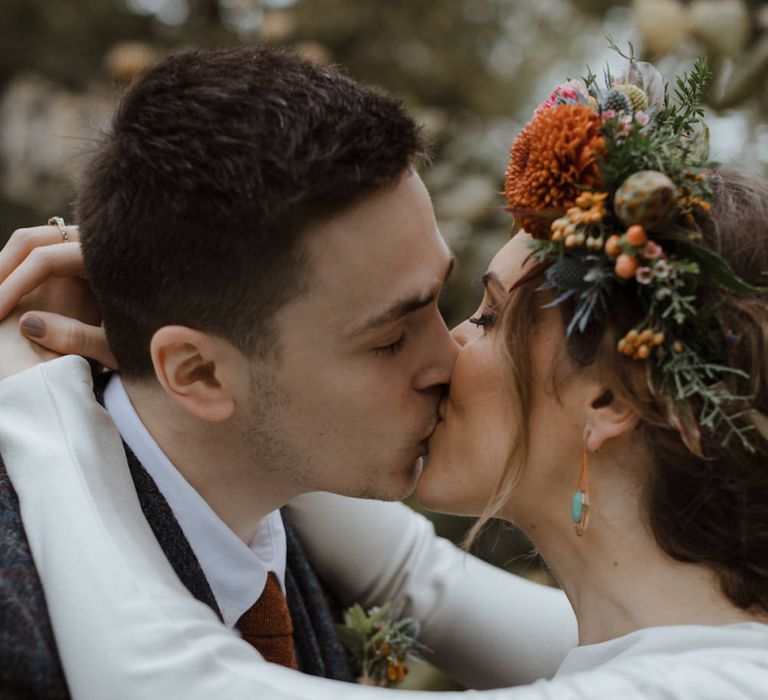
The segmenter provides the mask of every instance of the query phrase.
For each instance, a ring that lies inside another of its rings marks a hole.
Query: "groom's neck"
[[[281,507],[297,494],[288,485],[280,483],[279,474],[263,469],[256,461],[243,443],[242,431],[238,429],[236,419],[215,423],[202,420],[191,415],[169,397],[155,381],[123,381],[126,392],[136,413],[154,440],[173,465],[214,511],[244,542],[249,543],[260,521],[270,512]]]

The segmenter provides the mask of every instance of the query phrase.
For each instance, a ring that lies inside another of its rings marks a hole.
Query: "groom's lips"
[[[442,420],[442,416],[440,414],[438,409],[435,414],[429,430],[426,434],[423,439],[423,443],[426,444],[429,440],[439,424]]]
[[[427,455],[429,451],[429,442],[438,425],[442,422],[442,418],[438,411],[435,415],[429,430],[419,444],[421,451],[420,457],[423,457]]]

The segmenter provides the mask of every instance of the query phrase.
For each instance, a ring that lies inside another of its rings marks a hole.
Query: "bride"
[[[761,698],[768,684],[768,359],[765,272],[768,268],[768,183],[727,170],[712,170],[694,145],[697,121],[682,125],[658,100],[656,76],[645,64],[633,64],[626,79],[599,91],[593,83],[568,82],[554,92],[513,144],[505,191],[511,212],[522,228],[493,258],[484,277],[484,296],[476,314],[452,331],[462,347],[416,495],[429,509],[506,519],[526,532],[562,586],[577,615],[580,646],[568,655],[554,679],[522,688],[483,692],[489,698]],[[104,425],[86,380],[60,361],[34,369],[24,385],[13,377],[0,384],[3,452],[18,495],[59,640],[67,639],[78,648],[62,656],[69,680],[77,679],[77,698],[141,698],[158,697],[381,698],[393,692],[312,678],[263,662],[249,645],[234,637],[179,585],[141,516],[117,435]],[[398,535],[387,530],[387,506],[320,494],[302,497],[293,506],[303,541],[325,577],[346,577],[362,596],[369,582],[356,569],[356,554]],[[58,409],[57,391],[81,395],[77,411]],[[37,446],[30,431],[42,422],[53,442]],[[331,539],[345,544],[330,554],[322,545]],[[76,430],[82,444],[67,441]]]

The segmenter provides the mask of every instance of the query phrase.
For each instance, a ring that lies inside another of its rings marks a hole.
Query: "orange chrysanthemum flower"
[[[541,111],[525,126],[512,145],[504,192],[511,212],[520,226],[537,238],[549,238],[551,222],[572,205],[584,189],[599,189],[601,185],[598,158],[605,150],[605,143],[601,133],[601,119],[591,108],[580,104],[565,104]]]

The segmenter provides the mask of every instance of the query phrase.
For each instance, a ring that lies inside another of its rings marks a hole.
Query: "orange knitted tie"
[[[297,670],[297,664],[293,637],[293,626],[286,598],[274,572],[269,572],[265,588],[259,599],[241,617],[236,625],[243,638],[256,648],[267,661],[285,666]]]

